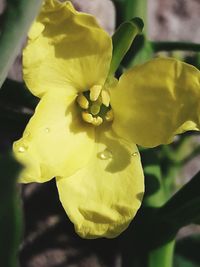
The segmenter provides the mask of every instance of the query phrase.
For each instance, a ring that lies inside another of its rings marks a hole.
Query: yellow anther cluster
[[[82,119],[86,122],[91,124],[95,126],[98,126],[103,123],[104,119],[108,122],[111,122],[113,119],[113,112],[110,106],[110,96],[108,91],[104,89],[103,89],[101,85],[93,85],[90,90],[85,92],[78,95],[76,100],[78,104],[82,110],[81,115],[82,113]],[[103,105],[105,107],[102,109]]]

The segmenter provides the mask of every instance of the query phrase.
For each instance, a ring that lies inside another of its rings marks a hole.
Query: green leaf
[[[185,185],[162,207],[159,212],[159,216],[164,220],[171,223],[175,229],[179,230],[182,227],[194,222],[199,219],[200,213],[200,196],[199,192],[200,184],[200,172],[196,175]]]
[[[200,171],[193,179],[184,186],[170,199],[161,207],[156,209],[152,215],[148,220],[148,224],[144,230],[146,231],[146,237],[150,242],[152,247],[158,247],[174,239],[179,229],[189,224],[194,223],[199,220],[200,208],[200,196],[199,192],[200,184]]]
[[[199,267],[199,264],[198,263],[196,264],[192,262],[184,257],[180,256],[176,256],[174,260],[174,267]]]
[[[125,55],[129,49],[135,37],[142,32],[143,26],[143,21],[139,18],[135,18],[133,19],[125,22],[121,24],[114,34],[112,38],[113,44],[113,52],[112,57],[109,74],[108,77],[110,77],[114,75],[122,60]]]
[[[25,0],[7,0],[7,7],[4,18],[3,25],[0,37],[0,88],[3,83],[12,64],[20,50],[21,45],[24,40],[28,30],[33,20],[37,14],[41,6],[42,0],[33,0],[29,1]]]
[[[166,199],[165,192],[163,187],[163,183],[161,169],[159,163],[159,161],[156,149],[142,149],[144,150],[140,150],[141,155],[142,163],[144,167],[145,181],[145,194],[143,204],[144,207],[153,208],[159,207],[165,203]]]
[[[6,155],[0,157],[0,258],[1,266],[10,267],[17,267],[17,253],[19,248],[19,244],[21,235],[21,213],[19,209],[19,201],[16,190],[16,177],[18,172],[20,168],[19,164],[11,157],[11,155],[6,153]]]

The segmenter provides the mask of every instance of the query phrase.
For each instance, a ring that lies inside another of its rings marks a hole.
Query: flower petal
[[[92,85],[97,84],[103,85],[108,72],[112,54],[112,44],[111,39],[105,31],[99,27],[95,19],[90,15],[77,12],[73,7],[70,2],[59,3],[58,1],[53,0],[46,3],[36,21],[32,26],[29,35],[28,43],[23,52],[23,73],[25,82],[32,93],[40,97],[46,92],[50,90],[59,90],[59,88],[65,88],[69,83],[78,90],[88,90]]]
[[[140,145],[147,147],[153,147],[161,144],[165,144],[171,142],[175,134],[190,130],[200,130],[199,122],[200,116],[200,72],[194,67],[171,58],[157,58],[149,62],[131,69],[122,75],[116,88],[110,90],[111,98],[111,105],[114,111],[114,117],[113,128],[117,134]]]
[[[20,175],[20,182],[26,183],[31,182],[44,182],[56,176],[66,176],[71,175],[79,169],[86,165],[94,146],[94,129],[82,121],[81,117],[74,101],[75,95],[70,96],[62,91],[56,93],[58,94],[49,93],[43,97],[37,107],[34,115],[29,122],[21,139],[14,143],[14,152],[16,157],[21,163],[25,167]]]
[[[109,131],[105,132],[98,127],[96,134],[96,142],[95,149],[87,165],[70,177],[57,178],[57,185],[61,202],[70,219],[75,225],[75,230],[81,237],[88,238],[107,237],[112,238],[118,235],[127,228],[140,206],[144,190],[144,186],[143,173],[139,153],[135,145],[132,146],[117,137],[113,132]]]

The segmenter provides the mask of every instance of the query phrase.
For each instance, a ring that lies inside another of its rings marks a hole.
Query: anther
[[[100,126],[98,125],[102,124],[103,120],[99,115],[98,117],[94,117],[93,120],[92,124],[95,126]]]
[[[94,118],[90,113],[83,111],[82,113],[82,117],[84,121],[89,123],[93,123]]]
[[[103,90],[101,91],[102,103],[107,107],[109,107],[110,101],[110,96],[108,92],[109,91]]]
[[[96,101],[98,98],[102,89],[102,86],[100,85],[95,85],[91,87],[90,92],[90,100],[92,101]]]
[[[84,109],[88,109],[89,105],[89,102],[85,96],[81,93],[81,94],[78,95],[77,100],[78,103],[80,107]]]
[[[110,122],[113,121],[114,117],[114,114],[112,109],[108,111],[105,116],[106,121]]]

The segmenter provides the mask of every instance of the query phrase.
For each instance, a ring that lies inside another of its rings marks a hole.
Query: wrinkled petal
[[[65,92],[62,91],[55,94],[50,93],[44,96],[37,107],[34,115],[29,122],[21,139],[14,143],[14,152],[16,157],[24,167],[20,175],[20,182],[44,182],[56,176],[66,176],[71,175],[79,169],[86,165],[94,146],[94,129],[82,122],[79,112],[74,101],[75,95],[68,96]]]
[[[69,83],[78,90],[86,90],[95,84],[103,84],[106,78],[109,68],[112,52],[112,44],[111,39],[105,31],[99,27],[95,19],[90,15],[75,11],[70,2],[59,3],[55,0],[53,1],[47,1],[37,19],[33,24],[30,30],[28,43],[23,52],[23,73],[25,82],[32,93],[40,97],[46,92],[50,90],[58,90],[61,88],[66,88]]]
[[[200,130],[199,122],[200,116],[200,72],[195,67],[170,58],[157,58],[143,65],[133,68],[122,75],[116,88],[110,90],[111,96],[111,105],[114,111],[114,117],[113,128],[117,134],[140,145],[147,147],[153,147],[161,144],[165,144],[171,142],[175,134],[190,130]]]
[[[143,173],[139,153],[135,145],[131,146],[123,140],[118,138],[112,131],[101,131],[98,126],[96,134],[96,142],[94,151],[87,165],[78,171],[73,175],[69,177],[57,178],[57,185],[61,202],[71,221],[74,223],[76,232],[82,237],[87,238],[105,237],[112,238],[118,235],[127,228],[140,206],[144,190],[144,186]]]
[[[55,9],[59,10],[61,7],[60,1],[61,2],[63,1],[48,0],[44,0],[43,4],[42,5],[42,12],[49,12],[57,10]]]

